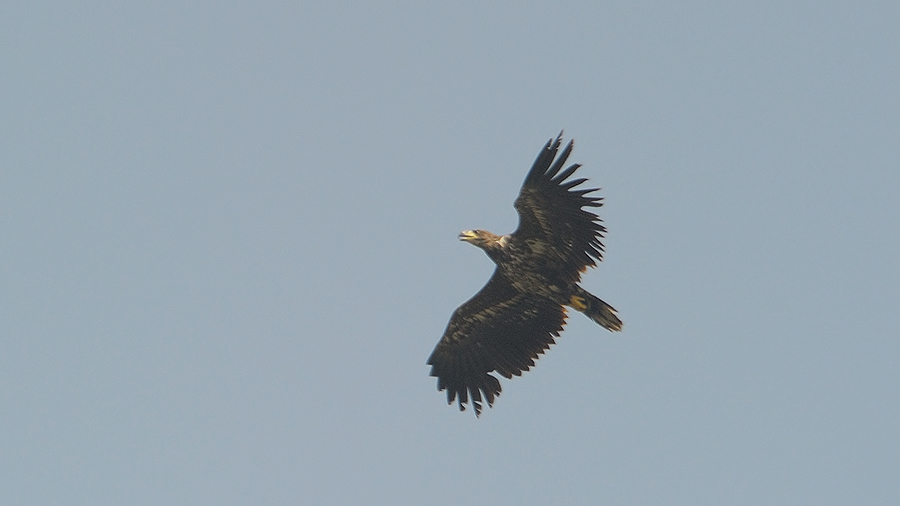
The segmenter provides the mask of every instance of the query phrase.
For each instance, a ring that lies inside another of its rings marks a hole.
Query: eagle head
[[[476,229],[477,230],[467,230],[460,233],[458,238],[462,241],[468,242],[482,249],[486,250],[505,247],[509,239],[509,236],[499,236],[490,232]]]

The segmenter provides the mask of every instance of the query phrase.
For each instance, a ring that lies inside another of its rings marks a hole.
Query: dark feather
[[[581,165],[575,164],[555,176],[569,155],[573,146],[571,140],[563,152],[556,156],[561,142],[561,135],[554,141],[548,142],[535,161],[515,202],[515,207],[519,214],[519,226],[512,236],[513,240],[537,242],[546,250],[554,252],[556,257],[565,259],[563,267],[564,275],[573,281],[577,280],[586,267],[591,267],[602,259],[602,238],[606,230],[598,216],[583,207],[602,207],[602,198],[588,196],[598,188],[579,190],[572,189],[585,182],[585,177],[567,181]]]
[[[564,308],[551,300],[520,293],[502,276],[495,273],[484,288],[455,311],[444,334],[426,363],[432,366],[431,375],[439,378],[439,390],[447,389],[448,404],[457,399],[463,411],[468,398],[472,399],[476,414],[480,414],[482,394],[490,407],[501,390],[499,381],[489,373],[495,370],[507,378],[520,375],[534,365],[534,360],[552,345],[562,329],[566,316]]]

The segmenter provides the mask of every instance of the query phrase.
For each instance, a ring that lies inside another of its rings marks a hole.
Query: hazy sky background
[[[488,5],[482,2],[208,2],[5,2],[0,9],[0,483],[0,504],[896,504],[900,502],[900,6],[894,2],[559,2]],[[481,251],[455,238],[465,228],[512,232],[518,220],[511,204],[541,145],[562,129],[577,142],[572,158],[606,199],[607,256],[583,284],[618,309],[626,329],[613,335],[575,313],[557,345],[521,378],[503,382],[503,395],[480,419],[447,406],[425,362],[454,309],[484,285],[494,267]]]

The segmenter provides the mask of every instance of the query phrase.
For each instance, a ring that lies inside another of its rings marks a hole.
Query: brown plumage
[[[519,226],[511,235],[500,236],[481,230],[463,231],[459,238],[484,250],[497,265],[493,276],[479,292],[454,312],[445,332],[426,363],[432,366],[431,375],[438,378],[438,390],[447,390],[448,404],[457,400],[461,411],[471,399],[476,415],[480,415],[483,399],[490,407],[502,390],[499,381],[491,372],[510,378],[528,370],[561,332],[566,318],[566,305],[582,312],[594,321],[611,331],[621,330],[622,324],[613,308],[577,285],[582,273],[602,259],[603,246],[601,240],[606,230],[598,216],[583,208],[601,207],[602,198],[587,195],[598,189],[577,189],[586,179],[567,180],[581,165],[574,164],[561,171],[573,147],[572,141],[559,153],[561,135],[547,142],[529,172],[514,206],[519,215]]]

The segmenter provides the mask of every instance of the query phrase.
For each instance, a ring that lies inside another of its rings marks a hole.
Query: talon
[[[573,295],[574,296],[570,296],[570,305],[577,310],[582,312],[586,310],[587,306],[585,298]]]

